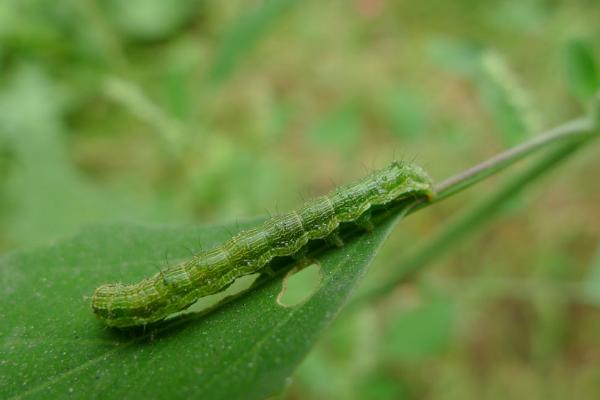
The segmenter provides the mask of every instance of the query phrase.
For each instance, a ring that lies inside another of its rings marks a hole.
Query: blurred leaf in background
[[[600,245],[599,245],[596,252],[595,256],[592,261],[588,275],[585,281],[585,293],[590,300],[596,304],[600,304]]]
[[[428,106],[426,100],[419,91],[409,89],[399,88],[390,92],[385,98],[386,104],[383,108],[394,134],[398,136],[402,142],[415,140],[421,138],[426,135],[431,126],[428,117]]]
[[[71,168],[62,141],[63,128],[60,117],[64,110],[65,99],[58,96],[53,84],[39,68],[33,65],[23,65],[17,69],[0,95],[0,131],[6,145],[11,147],[14,155],[14,164],[7,179],[5,194],[8,198],[9,216],[7,223],[15,241],[37,242],[55,237],[70,231],[99,212],[103,201],[95,196],[79,179]],[[104,212],[110,211],[106,207]]]
[[[167,2],[159,0],[130,0],[125,2],[117,0],[109,0],[98,3],[104,8],[112,23],[127,37],[138,40],[159,40],[167,38],[196,17],[198,11],[202,9],[202,0],[178,0]]]
[[[296,2],[296,0],[270,0],[256,6],[231,25],[225,35],[218,47],[212,71],[212,78],[214,82],[218,84],[226,80],[231,74],[243,55],[254,47],[261,37],[267,34],[269,28],[289,10]]]
[[[454,324],[454,307],[451,299],[446,298],[426,300],[424,304],[419,304],[413,309],[404,311],[391,321],[388,329],[387,338],[383,340],[386,344],[382,354],[384,358],[389,358],[403,362],[419,362],[439,354],[448,347],[452,339]]]
[[[360,110],[356,102],[348,102],[337,107],[322,118],[310,132],[310,136],[316,148],[326,148],[335,149],[349,155],[355,151],[360,139],[362,130]]]
[[[567,46],[566,53],[567,73],[569,87],[572,93],[579,98],[582,102],[586,102],[596,94],[600,88],[600,77],[597,64],[594,55],[592,47],[587,41],[581,40],[571,40]]]

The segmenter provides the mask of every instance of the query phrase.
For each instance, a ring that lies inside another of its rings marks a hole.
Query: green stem
[[[445,252],[477,227],[499,213],[506,201],[518,194],[533,181],[539,178],[573,154],[590,139],[599,136],[594,133],[595,123],[589,119],[578,119],[551,130],[521,145],[500,154],[470,169],[436,185],[437,197],[431,202],[423,202],[411,211],[422,208],[446,198],[503,169],[535,151],[559,141],[570,140],[543,159],[521,173],[466,214],[449,224],[445,230],[432,240],[428,241],[426,245],[404,261],[386,283],[356,298],[351,305],[362,305],[389,293],[412,274]]]
[[[583,139],[588,137],[593,134],[594,122],[589,118],[580,118],[566,123],[539,135],[529,141],[505,151],[473,167],[466,170],[435,185],[435,190],[437,195],[432,202],[438,202],[459,192],[475,184],[513,164],[530,154],[547,146],[556,142],[571,141],[575,139]]]

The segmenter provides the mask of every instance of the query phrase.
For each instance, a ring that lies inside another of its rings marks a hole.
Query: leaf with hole
[[[0,316],[4,324],[0,334],[0,398],[47,398],[88,397],[93,393],[101,393],[104,399],[141,398],[166,398],[261,399],[282,391],[287,379],[343,305],[400,216],[396,214],[377,225],[372,232],[347,239],[344,247],[327,251],[318,256],[323,274],[321,285],[309,299],[294,307],[284,307],[276,302],[282,285],[280,278],[273,278],[244,295],[206,315],[190,314],[171,323],[162,324],[160,329],[132,334],[106,329],[89,310],[89,297],[99,282],[113,280],[116,273],[125,281],[134,281],[154,272],[157,265],[164,265],[166,250],[171,263],[190,256],[186,247],[217,245],[229,237],[232,231],[257,225],[258,220],[245,223],[194,228],[154,228],[127,226],[112,226],[89,229],[72,239],[34,251],[15,254],[3,259],[0,270],[3,285],[0,297]]]

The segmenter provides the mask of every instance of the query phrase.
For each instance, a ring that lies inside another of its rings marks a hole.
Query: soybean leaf
[[[307,301],[294,307],[283,307],[275,301],[281,289],[281,279],[274,278],[244,295],[205,315],[188,315],[137,334],[107,329],[91,313],[89,296],[99,284],[117,281],[132,282],[154,273],[167,257],[170,263],[190,256],[185,247],[210,247],[228,238],[234,231],[257,223],[189,228],[154,228],[119,225],[87,229],[72,239],[33,251],[14,254],[3,259],[0,268],[2,287],[0,298],[0,317],[3,322],[0,338],[0,398],[155,398],[259,399],[278,393],[319,336],[337,314],[399,217],[383,220],[371,233],[353,236],[343,247],[325,251],[317,257],[323,272],[322,284]]]

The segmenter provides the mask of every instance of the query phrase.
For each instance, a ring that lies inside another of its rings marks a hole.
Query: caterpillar
[[[371,208],[375,206],[385,206],[399,200],[414,198],[431,199],[434,194],[431,180],[425,171],[415,164],[395,161],[385,168],[371,173],[354,183],[339,187],[328,194],[307,202],[299,209],[270,218],[260,226],[240,232],[220,246],[196,254],[189,260],[170,267],[138,283],[130,284],[115,283],[102,285],[96,289],[92,297],[92,311],[109,327],[126,328],[154,323],[188,307],[201,297],[217,293],[225,289],[237,278],[260,271],[275,257],[293,256],[302,250],[310,240],[335,238],[340,224],[350,222],[358,224],[370,223]]]

